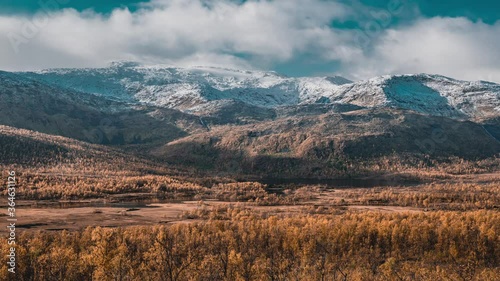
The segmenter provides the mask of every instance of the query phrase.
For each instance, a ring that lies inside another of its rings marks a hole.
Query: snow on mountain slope
[[[306,78],[291,78],[280,75],[274,72],[248,71],[209,67],[202,67],[180,68],[165,66],[142,66],[132,63],[113,63],[110,67],[93,69],[55,69],[36,72],[18,73],[26,76],[59,86],[75,90],[102,95],[112,99],[117,99],[130,102],[137,101],[148,104],[189,111],[204,104],[211,104],[215,101],[226,100],[235,100],[262,107],[274,107],[286,105],[293,105],[303,102],[313,102],[320,97],[325,90],[332,90],[340,85],[352,82],[344,78],[340,77]]]
[[[438,75],[419,74],[413,75],[383,76],[343,86],[331,93],[325,95],[331,102],[346,103],[369,107],[388,106],[413,110],[424,113],[438,116],[453,117],[489,118],[500,115],[500,85],[482,81],[471,82],[461,81]]]
[[[105,68],[89,69],[58,69],[18,74],[66,88],[102,95],[112,99],[178,109],[186,112],[199,113],[217,109],[229,104],[228,101],[238,101],[249,105],[270,108],[302,104],[323,103],[332,103],[351,104],[363,107],[372,107],[389,106],[413,110],[432,115],[461,118],[486,118],[500,116],[500,85],[487,82],[467,82],[436,75],[419,74],[413,75],[383,76],[360,82],[353,82],[341,77],[313,77],[291,78],[272,72],[239,70],[209,67],[200,67],[180,68],[160,65],[156,66],[143,66],[136,63],[120,62]]]

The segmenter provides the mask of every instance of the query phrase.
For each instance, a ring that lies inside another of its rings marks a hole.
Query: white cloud
[[[480,22],[473,22],[464,18],[434,18],[419,20],[410,26],[387,30],[381,37],[374,41],[374,49],[370,52],[359,57],[345,67],[344,71],[358,78],[366,78],[382,74],[425,73],[440,74],[464,80],[484,80],[500,82],[500,21],[494,25],[490,25]]]
[[[331,21],[357,18],[356,11],[335,1],[313,0],[248,1],[243,4],[228,0],[154,0],[135,12],[119,8],[106,16],[89,11],[80,12],[70,9],[62,10],[49,15],[40,12],[34,19],[23,16],[0,16],[0,70],[25,70],[58,67],[78,67],[103,66],[114,60],[130,60],[152,63],[187,65],[211,65],[235,67],[272,69],[273,65],[291,60],[305,54],[312,54],[326,62],[340,62],[341,67],[339,73],[350,78],[363,79],[384,74],[411,73],[435,73],[462,79],[500,81],[500,23],[490,25],[461,18],[443,18],[421,19],[396,28],[384,29],[360,41],[361,30],[344,30],[332,28]]]
[[[348,12],[343,5],[331,1],[309,0],[250,1],[240,5],[232,1],[179,0],[156,1],[133,13],[126,9],[117,9],[107,17],[88,11],[81,13],[68,9],[53,14],[48,18],[41,17],[44,21],[38,27],[22,17],[0,17],[0,36],[22,34],[26,26],[34,26],[34,36],[29,35],[26,41],[19,43],[17,54],[7,39],[0,42],[0,68],[14,70],[45,67],[102,65],[111,60],[128,59],[150,62],[166,62],[185,61],[189,58],[210,57],[212,62],[218,56],[225,62],[241,62],[235,54],[249,55],[256,64],[271,64],[277,61],[285,61],[304,51],[315,48],[321,53],[330,53],[342,42],[334,31],[328,27],[332,20],[344,17]]]

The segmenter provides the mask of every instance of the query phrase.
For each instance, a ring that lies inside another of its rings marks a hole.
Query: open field
[[[203,203],[190,201],[178,203],[157,203],[149,204],[137,203],[119,204],[109,207],[76,207],[66,208],[62,207],[54,208],[50,207],[36,208],[18,208],[18,223],[17,228],[26,231],[46,230],[55,231],[67,230],[74,231],[82,229],[89,226],[114,227],[161,225],[198,222],[202,220],[191,215],[201,211],[220,208],[243,208],[259,214],[283,216],[287,217],[308,212],[308,207],[316,204],[268,206],[258,206],[241,203],[230,204],[219,201],[204,201]],[[424,212],[421,208],[390,206],[353,205],[345,207],[336,207],[329,211],[344,212],[348,210],[357,211],[403,212]],[[0,233],[7,233],[3,229]]]
[[[178,190],[170,190],[162,192],[146,192],[110,194],[102,198],[71,200],[34,200],[30,199],[18,200],[18,228],[26,231],[47,230],[66,230],[75,231],[90,226],[113,227],[144,226],[160,224],[191,223],[210,219],[206,214],[214,210],[218,211],[232,209],[247,210],[258,215],[286,217],[301,216],[305,214],[319,214],[338,215],[355,212],[408,213],[417,213],[444,210],[456,211],[493,210],[500,210],[500,177],[498,173],[457,176],[452,181],[400,186],[366,187],[347,187],[337,188],[326,185],[296,185],[284,184],[268,186],[257,183],[218,183],[210,187],[200,186],[188,188],[177,182]],[[139,179],[144,181],[143,186],[157,182],[159,178],[151,177]],[[6,209],[6,199],[1,199],[0,208]],[[168,197],[163,193],[173,193]],[[68,181],[73,177],[67,176]]]

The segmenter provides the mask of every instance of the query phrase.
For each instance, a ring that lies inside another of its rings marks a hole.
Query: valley
[[[32,72],[0,72],[0,170],[17,172],[16,206],[22,269],[18,280],[29,280],[36,270],[39,280],[51,280],[52,272],[58,271],[59,280],[115,280],[125,273],[132,280],[144,280],[144,276],[159,279],[165,271],[177,272],[177,280],[290,280],[292,276],[305,280],[323,280],[320,276],[334,276],[332,280],[443,280],[439,276],[450,276],[451,280],[492,280],[499,275],[500,165],[500,85],[482,81],[470,82],[429,74],[386,76],[354,82],[341,77],[287,77],[277,73],[205,67],[144,66],[134,63],[121,62],[99,69],[57,69]],[[7,210],[7,190],[1,189],[0,208]],[[5,264],[0,270],[0,280],[7,273]],[[154,266],[155,262],[164,263],[162,269]],[[59,261],[55,266],[47,259]]]

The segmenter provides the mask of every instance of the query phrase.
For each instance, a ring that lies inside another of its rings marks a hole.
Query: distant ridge
[[[146,66],[133,62],[123,61],[112,63],[106,68],[58,69],[16,73],[19,75],[68,89],[101,95],[114,100],[176,109],[200,115],[211,112],[211,109],[232,100],[252,106],[267,108],[317,103],[348,104],[369,108],[386,106],[412,110],[425,114],[463,119],[473,119],[500,117],[500,85],[494,83],[481,81],[472,82],[462,81],[438,75],[421,74],[407,75],[382,76],[363,81],[353,82],[340,76],[318,77],[287,77],[274,72],[231,69],[219,67],[201,66],[183,68],[163,65]]]

